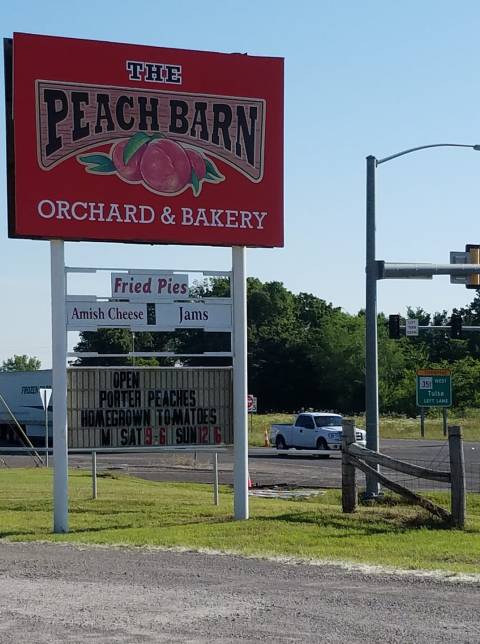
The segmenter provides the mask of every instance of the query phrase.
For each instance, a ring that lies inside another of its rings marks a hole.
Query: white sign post
[[[247,329],[246,248],[242,246],[232,247],[231,298],[192,298],[188,292],[188,275],[171,272],[117,272],[112,274],[112,297],[66,295],[66,273],[70,271],[81,272],[83,269],[65,268],[63,242],[51,241],[52,270],[52,362],[54,398],[53,404],[54,472],[54,532],[68,532],[68,466],[66,361],[67,357],[67,332],[108,328],[128,328],[133,331],[174,331],[179,328],[201,328],[206,332],[232,332],[233,382],[234,503],[234,518],[240,520],[249,519],[248,482],[248,415],[245,403],[247,396]],[[188,302],[182,299],[188,293]]]
[[[64,252],[64,242],[59,240],[52,240],[50,244],[51,252],[51,289],[52,311],[52,390],[56,392],[53,401],[53,445],[54,467],[54,533],[68,533],[68,452],[67,429],[67,374],[66,370],[67,346],[66,307],[65,303],[66,291],[66,286]]]
[[[233,314],[234,320],[233,333],[234,337],[233,346],[234,350],[233,365],[233,403],[234,435],[234,519],[241,520],[249,518],[248,485],[248,418],[246,401],[248,392],[247,381],[247,315],[246,270],[246,247],[233,246],[232,250]]]
[[[48,388],[39,388],[39,392],[44,410],[45,414],[45,463],[48,468],[48,455],[49,443],[48,420],[48,408],[50,400],[52,393],[52,389]]]

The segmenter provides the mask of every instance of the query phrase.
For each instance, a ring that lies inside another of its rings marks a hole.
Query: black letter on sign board
[[[49,156],[58,150],[62,147],[62,140],[61,136],[57,136],[57,125],[67,117],[68,113],[68,104],[66,94],[62,90],[44,89],[44,101],[47,106],[47,118],[48,142],[45,148],[46,156]]]

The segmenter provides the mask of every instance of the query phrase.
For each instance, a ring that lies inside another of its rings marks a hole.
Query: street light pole
[[[366,370],[365,381],[366,409],[366,447],[373,451],[379,451],[379,412],[378,387],[377,301],[377,293],[375,215],[375,176],[377,160],[374,156],[367,156],[366,207],[366,323],[365,366]],[[379,492],[379,484],[373,476],[366,476],[366,498],[375,498]]]
[[[379,444],[379,410],[378,387],[378,354],[377,331],[377,282],[379,278],[376,259],[375,236],[376,225],[375,220],[375,183],[376,167],[381,164],[410,153],[425,149],[440,147],[458,147],[469,148],[479,151],[480,145],[444,143],[437,143],[411,148],[378,160],[373,155],[367,156],[366,185],[366,302],[365,313],[366,317],[365,356],[365,408],[366,438],[367,448],[378,452]],[[377,480],[372,476],[366,475],[366,498],[374,498],[378,495],[380,488]]]

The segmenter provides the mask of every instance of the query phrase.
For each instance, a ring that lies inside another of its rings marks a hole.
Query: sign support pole
[[[49,442],[48,419],[48,408],[47,391],[45,388],[44,392],[44,400],[45,422],[45,462],[47,469],[49,464],[49,456],[48,452],[49,446]]]
[[[65,298],[66,294],[66,286],[64,252],[64,242],[60,240],[52,240],[50,244],[51,256],[51,289],[52,311],[52,380],[53,402],[53,440],[54,474],[53,478],[54,490],[54,533],[68,533],[68,452],[67,429],[67,373],[66,369],[67,349],[66,314]]]
[[[233,367],[233,410],[234,432],[234,519],[241,520],[249,518],[248,486],[248,430],[247,397],[248,393],[247,380],[247,304],[246,281],[246,247],[234,246],[232,250],[233,314],[234,348]]]

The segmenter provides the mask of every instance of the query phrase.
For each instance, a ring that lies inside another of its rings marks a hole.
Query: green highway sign
[[[416,384],[416,402],[418,407],[450,407],[452,404],[452,388],[450,371],[446,369],[424,369],[417,371]]]

